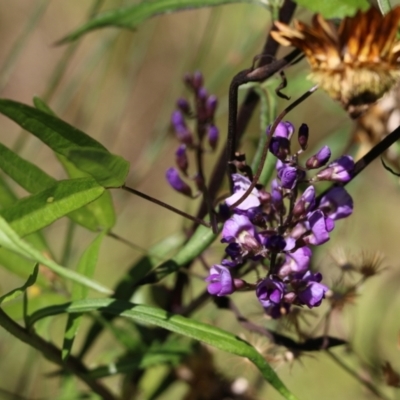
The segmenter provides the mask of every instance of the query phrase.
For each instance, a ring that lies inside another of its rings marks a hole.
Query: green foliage
[[[113,155],[102,145],[83,132],[75,128],[58,118],[47,113],[23,104],[10,100],[0,99],[0,112],[16,122],[22,127],[34,135],[56,152],[63,155],[75,165],[79,169],[91,175],[102,185],[106,187],[117,187],[122,186],[125,181],[129,168],[129,163],[120,156]]]
[[[248,358],[259,370],[263,376],[276,390],[280,392],[285,399],[292,400],[297,399],[285,386],[274,371],[261,355],[250,344],[228,332],[222,330],[213,326],[180,316],[169,313],[164,310],[144,305],[138,305],[114,299],[93,299],[89,300],[78,301],[61,305],[44,308],[32,314],[28,320],[31,327],[39,320],[46,317],[53,316],[63,313],[74,314],[79,314],[99,310],[143,323],[149,323],[171,331],[206,343],[219,349],[239,356]]]
[[[313,12],[322,14],[326,18],[343,18],[347,16],[353,16],[359,9],[364,11],[370,7],[369,1],[365,0],[325,0],[321,1],[309,0],[295,0],[299,5],[308,9]]]
[[[106,27],[115,27],[133,29],[138,25],[148,19],[154,16],[167,13],[203,7],[209,7],[233,3],[241,3],[239,2],[253,3],[257,5],[265,6],[265,2],[258,0],[148,0],[137,4],[105,12],[95,16],[89,21],[64,38],[57,43],[61,44],[78,39],[83,35],[94,30]]]
[[[65,278],[79,283],[80,284],[102,293],[108,294],[111,292],[109,289],[93,280],[87,278],[71,270],[66,269],[47,257],[39,251],[26,242],[24,242],[10,226],[4,218],[0,217],[0,246],[12,251],[25,257],[26,258],[44,265],[48,267],[58,275]]]
[[[38,276],[39,268],[38,264],[35,264],[32,274],[30,275],[24,285],[18,288],[14,289],[8,293],[2,296],[0,296],[0,305],[16,298],[23,294],[27,289],[29,287],[36,283],[37,278]]]

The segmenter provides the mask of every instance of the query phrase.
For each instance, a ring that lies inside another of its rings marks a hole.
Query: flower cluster
[[[214,118],[218,103],[216,95],[209,95],[203,85],[203,76],[199,71],[192,74],[187,74],[184,79],[185,83],[194,96],[194,107],[192,108],[188,100],[184,98],[177,99],[177,109],[172,113],[171,122],[177,138],[180,144],[175,153],[175,159],[176,167],[169,168],[166,173],[166,178],[171,187],[182,194],[192,197],[193,195],[192,189],[182,178],[182,176],[193,180],[199,191],[203,191],[204,184],[202,174],[196,173],[190,178],[188,173],[189,163],[187,152],[189,150],[196,151],[198,155],[197,162],[201,162],[201,156],[204,151],[203,144],[204,139],[207,139],[209,150],[212,151],[216,148],[219,136],[219,131],[214,122]],[[196,128],[193,132],[186,122],[191,119],[196,121]],[[201,166],[197,165],[197,170],[201,169]]]
[[[214,265],[210,270],[207,278],[209,294],[220,296],[228,295],[239,289],[255,289],[256,296],[268,315],[275,319],[287,313],[293,305],[312,307],[319,306],[328,289],[321,281],[323,275],[309,271],[312,254],[311,246],[321,245],[329,240],[330,233],[334,228],[336,220],[349,216],[353,210],[352,198],[342,186],[335,186],[320,197],[316,196],[314,185],[321,181],[344,183],[350,181],[354,163],[350,156],[343,156],[329,163],[331,152],[327,146],[322,147],[318,152],[306,160],[304,165],[299,164],[299,156],[307,146],[309,132],[307,125],[303,124],[298,131],[298,139],[301,149],[293,155],[290,148],[294,127],[290,122],[282,122],[278,124],[270,143],[269,151],[277,157],[276,168],[276,179],[272,180],[269,192],[258,184],[241,203],[236,204],[251,185],[250,179],[242,174],[236,173],[232,175],[233,185],[233,193],[220,208],[230,210],[230,215],[224,224],[222,232],[222,242],[227,244],[225,258],[220,265]],[[262,278],[252,284],[240,278],[253,267],[258,270],[258,276],[262,268]],[[249,268],[242,268],[247,263]]]

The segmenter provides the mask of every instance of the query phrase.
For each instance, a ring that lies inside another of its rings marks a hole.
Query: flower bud
[[[213,118],[218,104],[218,100],[216,96],[214,95],[209,95],[206,101],[206,109],[208,116],[208,118],[212,119]]]
[[[192,197],[192,191],[190,187],[182,180],[176,168],[169,168],[166,172],[166,178],[171,187],[175,190],[189,197]]]
[[[304,150],[307,148],[309,133],[309,129],[307,125],[303,123],[300,127],[298,133],[298,142],[302,150]]]
[[[180,111],[187,115],[190,115],[191,111],[191,108],[189,102],[184,98],[182,97],[178,99],[176,104]]]
[[[269,149],[273,155],[274,155],[281,160],[285,160],[290,153],[290,141],[287,139],[283,137],[272,137],[270,142]]]
[[[188,160],[186,150],[186,145],[182,144],[178,148],[175,153],[175,158],[176,164],[180,170],[182,172],[186,175],[187,174],[188,164]]]
[[[338,182],[346,183],[346,182],[350,181],[354,167],[354,162],[351,156],[345,155],[329,164],[327,168],[319,172],[313,180],[324,180]]]
[[[309,158],[306,162],[306,166],[308,169],[312,169],[319,168],[326,164],[329,160],[331,155],[331,151],[328,146],[323,146],[317,153]]]
[[[217,145],[219,136],[219,132],[218,128],[214,125],[209,125],[208,130],[207,136],[208,138],[208,142],[212,150],[216,150],[215,149]]]

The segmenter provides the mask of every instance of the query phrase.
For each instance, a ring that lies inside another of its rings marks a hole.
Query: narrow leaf
[[[69,216],[77,223],[93,231],[97,231],[99,228],[102,229],[112,228],[116,222],[116,217],[111,195],[107,190],[98,199],[79,210],[76,211]],[[90,175],[78,169],[74,164],[61,154],[55,153],[58,159],[64,168],[69,178],[72,179],[86,177]],[[52,109],[41,99],[37,97],[34,97],[33,101],[36,108],[50,115],[56,116]]]
[[[332,0],[326,1],[304,0],[295,0],[295,2],[304,7],[314,12],[320,13],[326,18],[343,18],[347,16],[352,16],[359,10],[367,10],[370,6],[368,0]]]
[[[219,349],[239,356],[248,358],[260,371],[265,379],[286,399],[291,400],[297,399],[285,386],[275,372],[262,356],[248,343],[230,333],[213,326],[167,312],[161,309],[144,305],[138,305],[124,301],[113,299],[92,299],[63,304],[65,305],[52,306],[39,310],[31,315],[29,319],[30,327],[39,320],[45,317],[52,316],[64,313],[75,314],[80,314],[97,310],[127,318],[142,323],[149,323],[179,334],[204,342]]]
[[[99,197],[104,192],[104,188],[91,178],[83,178],[79,179],[60,181],[51,187],[36,194],[22,199],[18,201],[12,206],[1,210],[0,214],[20,236],[24,236],[28,234],[39,230],[52,223],[58,219],[87,204]]]
[[[2,144],[0,142],[0,168],[8,175],[30,193],[36,193],[53,185],[56,183],[56,179],[55,179],[33,164],[25,160]]]
[[[15,289],[8,293],[0,297],[0,304],[5,303],[16,298],[24,293],[28,287],[32,286],[36,281],[38,276],[39,267],[38,264],[36,264],[32,273],[28,278],[24,285],[20,287]]]
[[[119,27],[132,29],[147,19],[157,15],[178,11],[206,7],[215,6],[233,3],[250,3],[265,6],[267,2],[260,0],[147,0],[140,3],[123,8],[116,9],[99,14],[76,30],[59,41],[57,44],[61,44],[77,39],[86,33],[104,27]]]
[[[115,288],[113,296],[118,299],[130,301],[138,286],[138,282],[159,264],[170,254],[180,247],[184,242],[185,238],[182,233],[178,233],[168,236],[167,238],[156,244],[149,250],[147,254],[142,257],[132,265],[119,282]],[[107,321],[111,321],[115,316],[111,314],[102,314],[101,317],[103,319],[102,323],[95,321],[88,332],[78,357],[82,358],[83,356],[93,344],[98,336],[107,325]]]
[[[101,293],[112,294],[111,290],[93,280],[79,274],[74,271],[65,268],[48,258],[29,244],[22,240],[18,235],[2,217],[0,217],[0,246],[1,246],[23,256],[28,259],[35,261],[46,266],[60,276],[88,287]]]
[[[83,132],[73,127],[55,116],[21,103],[5,99],[0,99],[0,112],[11,119],[45,143],[56,152],[67,157],[72,156],[71,160],[76,167],[90,174],[100,183],[105,186],[114,187],[121,186],[124,182],[129,169],[129,163],[121,157],[113,155],[103,146],[98,142]],[[97,167],[93,168],[91,162],[96,163]],[[102,165],[102,168],[97,164],[100,163],[108,163]],[[90,157],[90,160],[85,159],[86,156]],[[106,172],[106,176],[102,175]]]
[[[101,244],[106,232],[102,232],[86,249],[79,260],[76,271],[90,279],[93,277],[99,254]],[[62,359],[65,360],[69,357],[75,337],[78,331],[81,320],[81,315],[69,315],[68,317],[62,350]],[[88,292],[88,288],[84,286],[74,283],[71,292],[71,300],[86,299]]]
[[[152,271],[139,282],[139,284],[148,284],[157,282],[170,274],[179,270],[183,266],[197,257],[207,248],[208,248],[216,238],[218,234],[214,234],[211,229],[203,226],[199,226],[191,238],[175,256],[162,264]]]

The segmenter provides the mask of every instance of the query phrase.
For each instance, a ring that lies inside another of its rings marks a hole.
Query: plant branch
[[[17,324],[0,308],[0,326],[12,335],[16,337],[23,342],[39,351],[46,358],[52,362],[67,370],[79,378],[96,393],[103,399],[108,400],[115,400],[114,395],[105,387],[96,381],[88,377],[88,369],[82,364],[80,360],[72,356],[71,356],[66,360],[62,360],[61,356],[61,352],[57,347],[52,344],[47,342],[33,332],[31,332]]]

